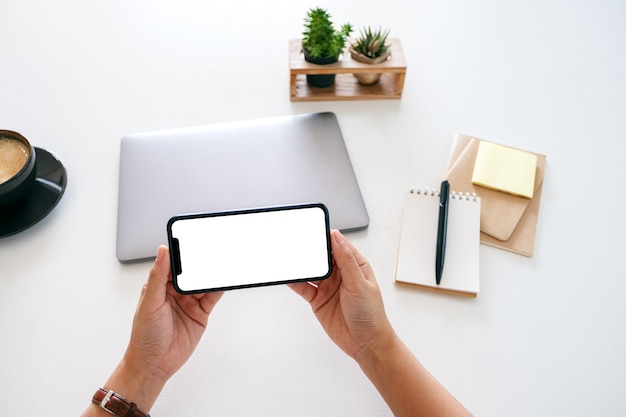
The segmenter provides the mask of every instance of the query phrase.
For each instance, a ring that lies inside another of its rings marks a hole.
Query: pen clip
[[[439,203],[440,207],[444,207],[443,206],[448,203],[449,196],[450,192],[450,186],[448,181],[444,180],[441,184],[440,191],[440,201]]]

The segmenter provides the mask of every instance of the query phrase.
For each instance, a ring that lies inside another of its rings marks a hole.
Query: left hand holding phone
[[[171,376],[179,370],[192,354],[205,330],[209,315],[222,296],[223,292],[214,292],[190,295],[183,295],[175,291],[172,282],[169,251],[167,247],[161,245],[157,252],[157,256],[146,283],[143,287],[134,317],[130,341],[122,359],[104,386],[106,389],[115,391],[137,404],[137,408],[148,413],[164,386]],[[87,408],[83,416],[100,415],[97,406]]]
[[[184,296],[175,291],[172,284],[170,258],[167,247],[161,245],[158,249],[156,260],[152,268],[147,282],[143,288],[133,322],[133,330],[127,355],[137,355],[137,358],[142,358],[145,365],[157,375],[161,373],[169,379],[186,361],[197,345],[206,327],[209,315],[223,294],[219,292]]]

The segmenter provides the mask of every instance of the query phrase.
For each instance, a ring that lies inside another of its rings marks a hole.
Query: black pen
[[[440,284],[443,271],[446,245],[449,199],[449,182],[445,180],[441,183],[440,194],[438,228],[436,248],[436,262],[435,266],[436,278],[436,285]]]

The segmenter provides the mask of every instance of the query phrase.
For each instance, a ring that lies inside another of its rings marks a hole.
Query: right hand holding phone
[[[309,302],[316,316],[331,339],[348,355],[355,358],[368,353],[396,337],[395,333],[386,315],[380,290],[370,265],[351,243],[345,239],[339,231],[333,230],[331,234],[332,255],[335,266],[330,277],[317,283],[300,282],[288,285],[297,293]]]

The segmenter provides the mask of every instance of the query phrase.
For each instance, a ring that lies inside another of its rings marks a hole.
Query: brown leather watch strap
[[[149,415],[137,409],[137,405],[132,402],[129,403],[126,398],[111,390],[100,388],[96,392],[92,398],[92,402],[96,404],[111,414],[120,417],[150,417]]]

